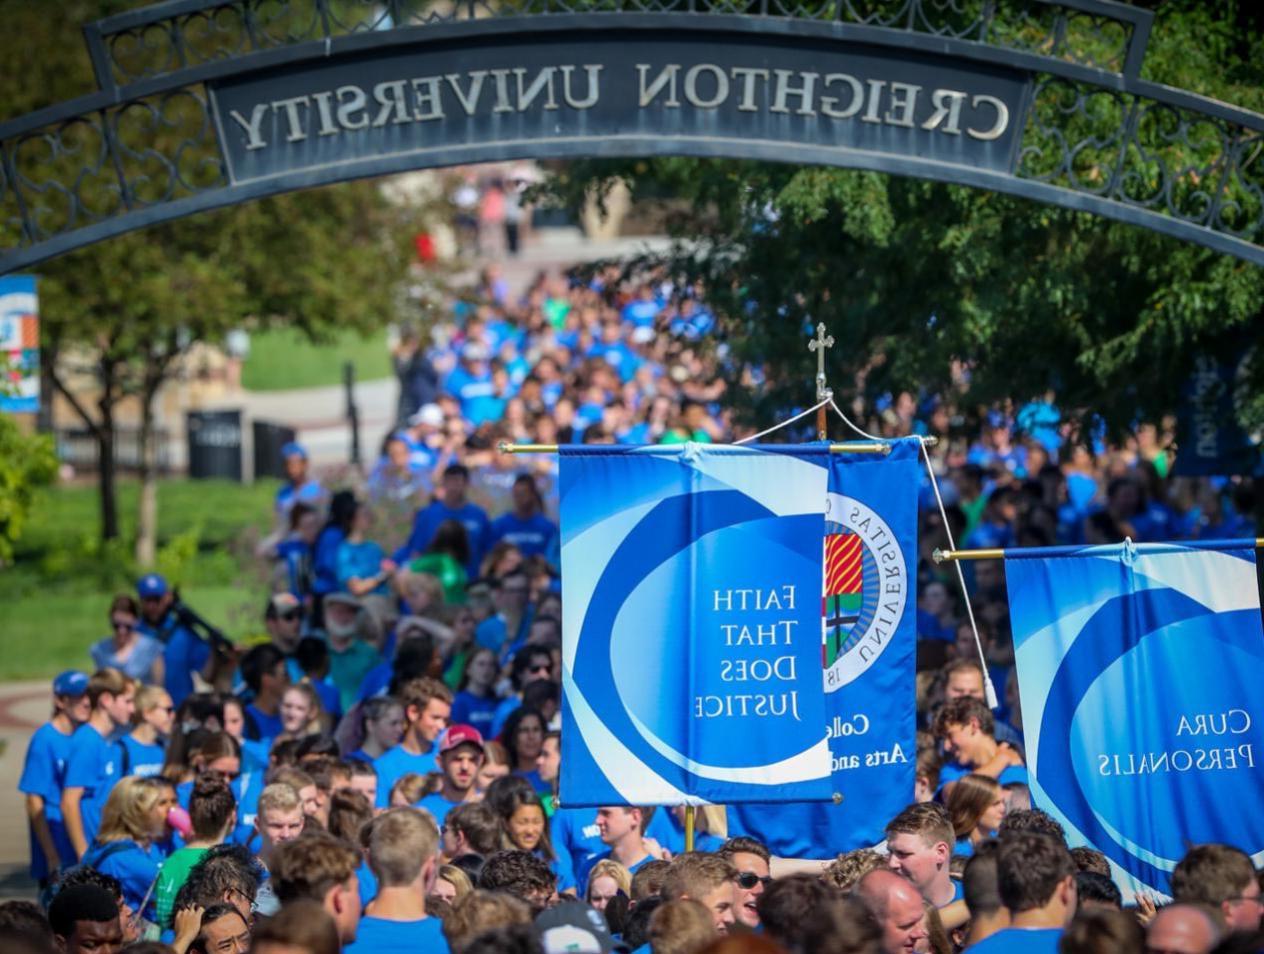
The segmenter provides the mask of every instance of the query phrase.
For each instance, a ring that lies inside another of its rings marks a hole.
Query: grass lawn
[[[133,592],[137,570],[130,557],[135,524],[136,485],[127,481],[120,486],[119,507],[124,540],[116,547],[102,548],[96,539],[98,524],[96,487],[60,487],[41,493],[12,566],[0,570],[0,681],[47,677],[69,667],[88,668],[87,646],[107,634],[105,620],[109,599],[116,593]],[[233,639],[256,634],[260,628],[260,611],[266,588],[260,566],[250,557],[254,541],[267,529],[276,482],[240,485],[224,481],[170,480],[159,486],[159,568],[180,590],[187,603]]]
[[[354,364],[358,381],[381,379],[393,375],[385,330],[364,338],[353,332],[345,332],[329,343],[316,345],[292,329],[276,329],[251,334],[250,353],[243,366],[242,383],[247,390],[268,391],[334,385],[341,383],[344,363],[350,361]]]

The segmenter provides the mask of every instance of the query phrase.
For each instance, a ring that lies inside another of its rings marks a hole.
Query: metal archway
[[[1264,265],[1263,116],[1139,78],[1153,15],[1107,0],[609,0],[458,0],[172,0],[93,23],[84,30],[99,89],[91,94],[0,125],[0,273],[12,271],[131,229],[280,192],[404,170],[513,158],[686,155],[779,160],[867,169],[991,189],[1125,221]]]

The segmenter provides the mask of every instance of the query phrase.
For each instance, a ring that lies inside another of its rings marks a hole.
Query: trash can
[[[186,413],[186,429],[188,444],[188,475],[195,479],[218,478],[243,482],[243,470],[242,411],[232,410],[190,412]]]
[[[296,440],[297,433],[294,428],[268,421],[256,420],[252,422],[253,442],[253,475],[255,480],[262,478],[286,478],[284,462],[281,456],[281,449],[285,444]]]

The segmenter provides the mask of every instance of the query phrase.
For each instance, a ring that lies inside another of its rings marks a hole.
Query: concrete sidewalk
[[[4,745],[0,757],[0,900],[19,898],[35,899],[38,887],[28,876],[29,856],[28,829],[24,799],[17,789],[27,748],[33,732],[50,717],[51,709],[50,681],[0,684],[0,744]]]

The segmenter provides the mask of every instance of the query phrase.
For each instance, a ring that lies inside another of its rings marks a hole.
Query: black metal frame
[[[500,4],[463,0],[437,8],[415,0],[171,0],[94,23],[84,30],[100,91],[0,124],[0,273],[12,271],[132,229],[281,192],[412,169],[521,158],[688,155],[831,164],[987,188],[1138,225],[1264,265],[1264,173],[1254,163],[1264,144],[1264,116],[1138,78],[1153,17],[1149,12],[1105,0],[809,0],[804,5],[774,0],[584,0],[513,0]],[[1010,174],[904,156],[725,139],[675,139],[646,134],[591,140],[537,139],[378,157],[233,185],[206,85],[265,69],[364,52],[508,35],[579,34],[610,29],[683,33],[700,30],[796,40],[830,39],[1017,69],[1033,79],[1018,151]],[[305,16],[309,33],[272,35],[263,17]]]

